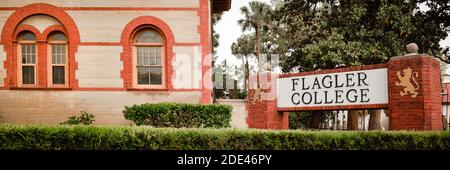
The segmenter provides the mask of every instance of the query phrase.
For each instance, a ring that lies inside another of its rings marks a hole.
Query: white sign
[[[277,80],[277,108],[291,107],[331,106],[353,105],[368,104],[388,104],[388,93],[387,68],[382,68],[380,69],[366,70],[346,72],[313,75],[293,77],[281,78]]]

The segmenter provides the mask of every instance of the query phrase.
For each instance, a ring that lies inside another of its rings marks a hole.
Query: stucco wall
[[[174,49],[175,57],[172,63],[173,63],[174,72],[172,85],[173,84],[174,88],[179,89],[199,89],[201,82],[202,78],[201,65],[201,48],[198,46],[191,47],[185,46],[175,46]]]
[[[80,46],[76,55],[76,59],[78,63],[78,70],[76,70],[76,74],[80,87],[98,87],[102,88],[109,87],[123,87],[123,81],[120,76],[123,65],[120,59],[120,54],[122,50],[122,47],[116,46]]]
[[[216,103],[229,105],[233,107],[232,115],[232,119],[231,124],[232,128],[238,128],[243,129],[248,128],[247,120],[247,116],[248,114],[246,108],[246,106],[247,100],[233,99],[218,99]]]
[[[110,0],[106,1],[84,0],[46,0],[45,3],[51,4],[56,6],[69,7],[167,7],[178,7],[187,8],[185,7],[195,8],[199,6],[199,0]],[[6,4],[10,7],[21,7],[31,3],[42,3],[42,0],[1,0],[2,4]]]
[[[47,27],[48,28],[49,26],[58,25],[62,25],[58,20],[54,18],[47,15],[34,15],[32,16],[31,16],[22,21],[19,25],[25,25],[23,24],[30,25],[31,25],[38,29],[41,33],[43,33]]]
[[[6,11],[0,11],[0,28],[1,30],[4,26],[6,22],[9,17],[14,11],[10,10]],[[0,4],[2,4],[2,1],[0,1]]]
[[[126,25],[132,20],[141,16],[153,16],[161,19],[169,25],[173,32],[176,42],[192,42],[196,43],[200,42],[200,36],[198,32],[199,18],[196,11],[72,11],[66,11],[73,19],[77,25],[80,33],[81,42],[120,42],[121,34]]]
[[[197,103],[201,96],[201,92],[153,92],[109,91],[44,91],[12,90],[0,90],[0,122],[38,124],[57,124],[66,121],[69,116],[74,115],[79,115],[81,110],[87,111],[95,116],[95,124],[105,125],[103,124],[127,125],[131,123],[124,118],[122,111],[124,107],[129,105],[147,103],[170,102]]]

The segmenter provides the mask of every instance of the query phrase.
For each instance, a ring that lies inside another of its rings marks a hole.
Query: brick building
[[[211,95],[209,70],[211,66],[211,15],[228,10],[232,0],[113,0],[107,1],[95,0],[83,1],[61,0],[1,0],[0,5],[0,27],[1,31],[0,52],[0,122],[55,124],[66,120],[69,115],[77,114],[82,110],[94,114],[97,124],[129,124],[122,116],[123,106],[145,103],[170,102],[211,103]]]

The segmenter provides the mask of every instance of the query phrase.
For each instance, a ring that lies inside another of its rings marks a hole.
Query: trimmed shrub
[[[230,127],[232,107],[227,105],[215,105],[211,104],[209,105],[193,104],[171,103],[164,103],[152,104],[149,103],[145,104],[129,106],[125,106],[124,115],[125,118],[132,121],[137,125],[149,125],[155,127],[173,127],[178,128],[182,127],[191,128],[219,128]]]
[[[450,150],[450,132],[383,132],[379,131],[371,132],[343,132],[321,131],[302,131],[294,130],[288,131],[266,130],[208,129],[184,129],[137,127],[106,127],[84,126],[64,126],[50,127],[34,126],[0,125],[0,150],[10,149],[56,150],[306,150],[427,150]]]
[[[94,115],[91,114],[84,111],[81,111],[81,115],[78,117],[74,116],[70,116],[67,121],[61,123],[59,124],[76,125],[80,125],[78,124],[86,125],[90,125],[95,121],[94,119]]]

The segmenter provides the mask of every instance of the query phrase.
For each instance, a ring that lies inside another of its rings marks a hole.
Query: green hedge
[[[171,103],[159,103],[155,104],[148,104],[134,105],[130,107],[126,106],[123,112],[126,119],[133,121],[136,125],[149,125],[155,127],[173,127],[178,128],[182,127],[191,128],[217,128],[230,127],[232,107],[227,105],[217,105],[209,104],[211,105],[193,104]]]
[[[84,126],[63,126],[51,127],[29,126],[0,125],[0,149],[14,149],[65,150],[153,150],[157,149],[184,150],[273,150],[296,150],[300,149],[315,150],[319,149],[322,150],[384,150],[388,149],[401,150],[433,150],[450,149],[450,132],[342,132],[320,131],[288,131],[254,130],[216,129],[186,129],[137,127],[106,127]]]

